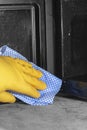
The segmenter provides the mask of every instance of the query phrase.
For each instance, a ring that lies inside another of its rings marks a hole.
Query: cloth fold
[[[47,88],[45,90],[41,91],[40,92],[41,95],[40,98],[36,99],[25,95],[23,94],[21,94],[14,92],[9,91],[14,95],[14,96],[23,102],[24,102],[31,105],[44,105],[53,104],[53,101],[55,96],[60,90],[62,84],[62,80],[61,79],[57,77],[45,70],[31,62],[34,68],[38,69],[38,70],[42,71],[43,75],[41,78],[41,80],[45,82],[47,86]],[[0,48],[0,55],[5,56],[10,56],[15,58],[19,58],[23,60],[27,60],[28,61],[26,58],[15,50],[14,50],[6,45],[5,45],[1,47]]]

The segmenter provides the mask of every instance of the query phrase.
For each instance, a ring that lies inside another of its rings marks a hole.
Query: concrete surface
[[[20,103],[10,104],[6,104],[0,105],[0,130],[87,130],[87,102],[85,101],[83,101],[72,99],[61,97],[55,97],[54,103],[53,105],[43,106],[32,106]]]

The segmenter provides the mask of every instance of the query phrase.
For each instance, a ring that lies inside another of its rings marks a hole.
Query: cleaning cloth
[[[61,87],[62,81],[61,79],[57,77],[45,70],[31,62],[31,63],[33,66],[35,68],[41,71],[42,71],[43,75],[41,78],[41,80],[45,82],[47,86],[48,87],[44,90],[41,90],[40,93],[41,94],[40,98],[36,99],[37,98],[34,98],[21,94],[15,92],[11,92],[14,96],[23,102],[24,102],[31,105],[44,105],[53,104],[53,102],[55,95],[59,92]],[[5,56],[10,56],[16,58],[18,58],[28,61],[26,58],[15,50],[14,50],[6,45],[5,45],[1,47],[0,48],[0,55]]]

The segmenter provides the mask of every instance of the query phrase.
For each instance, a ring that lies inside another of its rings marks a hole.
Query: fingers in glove
[[[8,92],[2,91],[4,92],[0,92],[0,102],[5,103],[13,103],[17,100],[16,99],[13,95]]]
[[[14,63],[15,62],[23,66],[24,66],[32,67],[32,64],[24,60],[18,58],[14,58],[10,56],[0,56],[1,59],[6,59],[4,60],[12,61]]]
[[[29,75],[30,76],[26,76],[25,73],[23,76],[25,81],[29,84],[30,84],[35,88],[39,90],[43,90],[46,89],[46,85],[45,82],[42,81],[36,78]]]
[[[42,72],[33,68],[25,67],[23,67],[23,72],[28,75],[30,75],[37,78],[41,78],[43,76]]]
[[[19,93],[30,96],[31,97],[35,98],[39,98],[40,96],[39,90],[38,92],[32,85],[31,85],[27,83],[24,84],[18,87],[13,87],[12,89],[8,88],[8,90],[9,90]]]
[[[32,64],[24,60],[18,58],[14,58],[15,60],[18,64],[23,66],[32,67]]]
[[[17,66],[19,70],[20,68],[20,71],[28,75],[29,75],[33,76],[37,78],[41,78],[43,74],[42,73],[41,71],[37,70],[32,67],[30,67],[25,64],[26,65],[20,64],[18,62]]]
[[[24,60],[18,58],[14,58],[9,56],[2,56],[2,59],[6,60],[4,59],[6,59],[8,63],[9,61],[9,60],[13,62],[13,63],[16,62],[18,67],[19,67],[18,70],[20,67],[20,70],[27,74],[29,74],[35,77],[40,78],[42,77],[42,72],[33,68],[31,63],[28,62]]]

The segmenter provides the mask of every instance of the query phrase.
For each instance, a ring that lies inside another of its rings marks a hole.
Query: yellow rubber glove
[[[16,101],[15,97],[10,93],[6,91],[9,90],[13,91],[30,96],[35,98],[39,98],[40,96],[40,94],[38,90],[44,90],[46,88],[46,84],[38,78],[42,77],[42,73],[38,70],[34,69],[30,63],[20,59],[16,58],[9,57],[5,56],[0,56],[0,102],[4,102],[5,104],[5,102],[14,103]]]

